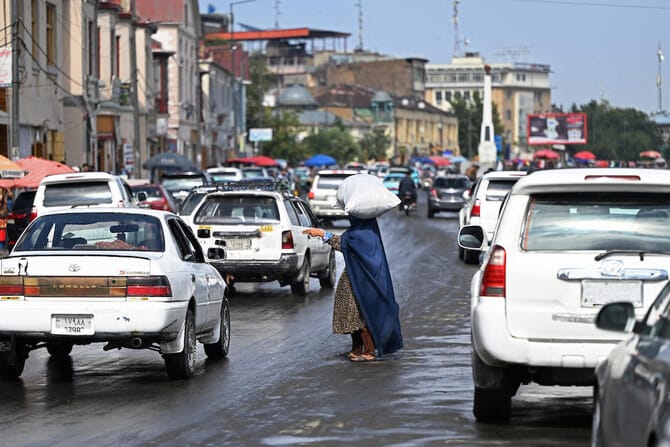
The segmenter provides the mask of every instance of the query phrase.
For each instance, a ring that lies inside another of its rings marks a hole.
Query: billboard
[[[528,145],[579,144],[587,144],[587,119],[585,113],[549,113],[547,114],[528,114],[527,137]]]

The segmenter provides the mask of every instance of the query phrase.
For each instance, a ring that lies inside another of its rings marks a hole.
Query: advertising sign
[[[528,145],[577,144],[587,144],[587,118],[585,113],[550,113],[548,114],[528,114]]]
[[[12,50],[11,46],[6,46],[8,47],[0,48],[0,86],[5,87],[12,85]]]
[[[262,141],[272,141],[273,134],[272,132],[273,128],[250,128],[249,131],[249,141],[253,142]]]

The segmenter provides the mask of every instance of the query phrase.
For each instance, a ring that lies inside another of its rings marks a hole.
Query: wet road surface
[[[281,288],[276,284],[239,284],[231,303],[232,342],[228,360],[208,362],[199,344],[197,376],[187,381],[168,380],[162,359],[156,352],[127,350],[103,352],[101,344],[75,347],[71,356],[61,360],[50,358],[46,350],[32,351],[21,380],[0,382],[0,446],[345,446],[488,446],[589,445],[591,422],[592,389],[522,386],[513,401],[513,415],[508,425],[477,424],[472,415],[472,388],[469,339],[469,280],[475,268],[458,261],[455,237],[458,226],[457,213],[440,213],[433,219],[426,219],[424,197],[417,213],[407,217],[393,210],[379,219],[401,314],[405,347],[394,359],[354,365],[341,355],[350,348],[348,336],[331,334],[333,290],[321,289],[314,278],[307,298],[292,297],[289,287]],[[338,253],[338,275],[343,267],[342,255]],[[334,230],[341,233],[347,226],[338,224]]]

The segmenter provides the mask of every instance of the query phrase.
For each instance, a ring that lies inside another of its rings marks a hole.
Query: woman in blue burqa
[[[399,317],[399,307],[395,299],[394,290],[380,232],[376,218],[364,219],[350,217],[351,226],[340,236],[315,227],[304,231],[309,236],[322,238],[335,249],[342,252],[345,262],[345,268],[339,280],[335,293],[333,317],[333,332],[337,334],[351,334],[352,348],[348,356],[351,361],[358,362],[375,360],[398,350],[403,346]]]

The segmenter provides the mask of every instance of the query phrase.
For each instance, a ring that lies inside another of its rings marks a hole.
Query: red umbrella
[[[13,186],[21,188],[36,188],[42,179],[48,175],[62,173],[67,173],[76,172],[70,167],[61,163],[32,156],[17,160],[17,164],[23,169],[29,173],[23,177],[16,179]]]
[[[437,167],[443,166],[447,166],[451,164],[450,160],[440,156],[430,156],[428,157]]]
[[[649,150],[645,151],[639,153],[640,157],[647,158],[654,158],[654,159],[663,157],[662,156],[660,152],[652,150]]]
[[[536,151],[533,156],[533,159],[542,159],[555,160],[559,158],[560,158],[560,154],[550,149],[543,149]]]
[[[230,163],[237,163],[250,164],[261,167],[278,166],[279,164],[273,159],[269,157],[260,155],[260,156],[237,158],[229,160]]]
[[[580,151],[574,154],[572,158],[583,160],[593,160],[597,158],[592,152],[584,150],[585,151]]]

